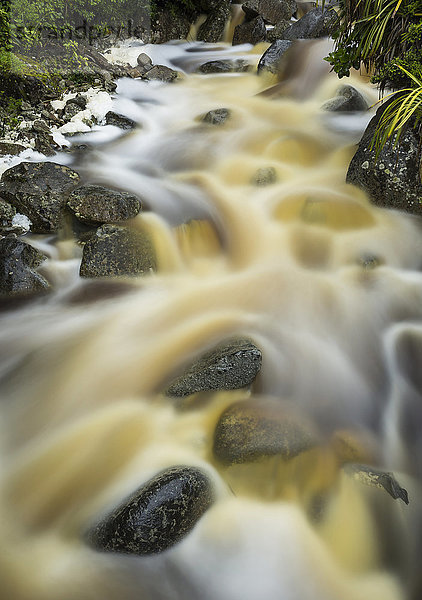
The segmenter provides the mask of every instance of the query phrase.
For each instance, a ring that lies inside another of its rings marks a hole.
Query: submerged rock
[[[3,197],[20,212],[28,216],[32,223],[32,232],[37,233],[46,233],[53,232],[59,229],[68,197],[71,191],[79,184],[80,180],[78,173],[65,166],[49,162],[34,163],[24,162],[9,169],[2,174],[0,192]]]
[[[137,124],[134,120],[114,112],[115,111],[108,111],[105,116],[105,121],[107,125],[113,125],[118,127],[124,130],[129,130],[135,128]]]
[[[213,502],[213,492],[211,483],[208,477],[198,469],[192,467],[178,466],[165,470],[149,481],[93,528],[88,534],[88,542],[95,548],[101,551],[143,555],[148,555],[163,552],[183,539],[193,528]]]
[[[246,60],[239,59],[235,60],[224,59],[226,60],[218,60],[210,61],[201,65],[198,70],[200,73],[207,74],[221,73],[238,72],[243,72],[248,70],[250,66]]]
[[[224,108],[212,110],[205,114],[205,115],[202,119],[203,122],[213,125],[221,125],[225,123],[229,118],[231,114],[231,110]]]
[[[210,390],[237,389],[249,386],[254,380],[260,370],[262,362],[262,352],[248,339],[231,339],[219,345],[203,355],[179,377],[174,380],[166,390],[166,395],[174,397],[183,397],[197,392]]]
[[[246,14],[246,19],[252,19],[260,15],[266,22],[275,25],[281,21],[290,19],[297,8],[296,2],[293,0],[248,0],[242,4],[242,9]]]
[[[127,228],[115,225],[102,225],[88,240],[84,246],[80,272],[81,277],[93,278],[98,277],[125,276],[131,276],[147,274],[156,269],[156,258],[151,238],[146,232],[131,230]]]
[[[98,185],[87,184],[75,189],[70,195],[67,205],[73,212],[77,218],[83,222],[91,224],[112,223],[126,220],[134,217],[141,211],[141,202],[135,195],[125,192],[115,190]]]
[[[262,17],[258,16],[254,20],[248,21],[236,26],[234,32],[232,45],[238,45],[247,43],[254,45],[266,40],[266,28],[265,23]]]
[[[0,296],[30,295],[45,291],[49,288],[49,284],[46,279],[34,270],[46,259],[46,256],[31,246],[19,240],[15,236],[10,236],[0,239]]]
[[[310,39],[329,36],[338,22],[339,18],[334,10],[330,9],[324,9],[317,7],[308,12],[297,21],[288,27],[283,33],[283,39],[290,40],[292,41],[298,39]]]
[[[280,455],[283,459],[288,460],[313,447],[317,444],[317,438],[309,424],[286,409],[279,399],[263,397],[237,402],[225,410],[220,417],[214,433],[213,452],[215,457],[221,462],[227,465],[255,461],[268,456]]]
[[[261,186],[271,185],[277,181],[277,173],[274,167],[264,167],[257,170],[252,179],[252,182],[254,185]]]
[[[321,108],[324,110],[332,112],[347,112],[366,111],[368,108],[368,104],[360,92],[350,85],[344,85],[339,88],[336,96],[323,104]]]
[[[405,504],[409,504],[408,494],[406,490],[400,486],[392,473],[384,472],[369,466],[349,463],[344,466],[343,468],[346,473],[354,479],[366,485],[383,489],[394,499],[401,499]]]
[[[276,40],[266,51],[262,56],[258,64],[258,73],[266,70],[271,72],[275,74],[278,72],[281,58],[294,42],[286,40]]]
[[[371,149],[372,140],[378,123],[387,105],[382,105],[368,125],[359,144],[358,148],[350,163],[347,174],[346,181],[355,185],[364,190],[370,197],[374,204],[382,207],[403,210],[418,215],[422,215],[421,153],[419,136],[413,128],[409,127],[403,132],[397,145],[390,142],[381,149],[377,161],[375,148]]]

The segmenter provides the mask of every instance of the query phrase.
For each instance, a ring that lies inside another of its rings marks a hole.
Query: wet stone
[[[338,17],[336,12],[331,9],[324,9],[317,7],[308,12],[297,21],[295,22],[283,32],[283,39],[290,40],[292,41],[298,39],[311,39],[329,36],[338,22]]]
[[[392,473],[384,472],[369,466],[349,463],[343,467],[344,471],[352,478],[362,483],[371,487],[376,487],[384,490],[394,499],[401,499],[405,504],[409,504],[408,494],[406,490],[400,486]]]
[[[58,230],[60,226],[69,194],[80,182],[79,174],[68,167],[50,162],[32,163],[24,162],[9,169],[3,173],[0,186],[0,195],[20,212],[28,216],[32,223],[32,232],[37,233],[50,233]]]
[[[166,66],[162,65],[156,65],[142,74],[143,79],[152,80],[159,80],[168,83],[174,82],[178,76],[178,72]]]
[[[212,110],[205,114],[205,115],[202,119],[203,122],[213,125],[222,125],[228,120],[231,115],[231,110],[224,108]]]
[[[156,257],[150,236],[146,232],[130,230],[124,227],[113,225],[102,225],[89,239],[84,246],[80,272],[81,277],[93,278],[98,277],[129,276],[144,275],[156,270]]]
[[[173,397],[184,397],[197,392],[211,390],[219,390],[238,389],[251,385],[261,368],[262,358],[261,351],[248,339],[233,339],[226,341],[203,355],[179,377],[170,384],[166,391],[166,395]]]
[[[248,0],[242,4],[242,9],[246,14],[246,19],[252,19],[260,15],[268,23],[275,25],[282,20],[289,20],[297,8],[295,0]]]
[[[279,399],[260,397],[254,399],[237,402],[225,410],[220,417],[214,433],[213,452],[215,457],[221,462],[227,465],[252,462],[265,457],[278,455],[286,460],[291,459],[315,446],[317,442],[317,437],[312,428],[303,418],[296,415],[284,407]]]
[[[137,58],[137,62],[138,66],[146,70],[150,70],[153,66],[151,58],[145,53],[140,53]]]
[[[46,279],[39,274],[35,270],[47,257],[28,244],[21,241],[14,236],[8,236],[0,239],[0,296],[16,296],[36,294],[45,291],[49,288],[49,284]]]
[[[257,170],[252,179],[252,182],[254,185],[261,186],[271,185],[277,181],[277,175],[276,171],[274,167],[265,167]]]
[[[156,554],[167,550],[182,540],[193,528],[213,502],[213,494],[212,485],[208,477],[198,469],[185,466],[177,466],[163,471],[149,481],[89,531],[87,538],[90,545],[100,551],[142,555]]]
[[[13,142],[5,141],[0,141],[0,155],[9,155],[16,156],[20,154],[22,152],[27,149],[26,147],[21,144]]]
[[[331,112],[348,112],[365,111],[368,109],[368,105],[361,93],[352,86],[348,85],[343,85],[338,91],[336,97],[327,101],[322,105],[322,109]]]
[[[220,60],[210,61],[201,65],[198,70],[200,73],[207,74],[227,73],[234,72],[244,72],[248,70],[250,65],[246,60],[239,59],[237,60]]]
[[[77,96],[66,101],[66,108],[75,105],[79,108],[79,111],[85,109],[87,104],[87,100],[86,99],[83,95],[79,94],[77,94]]]
[[[118,127],[124,130],[127,130],[135,128],[137,124],[134,120],[109,110],[105,116],[105,120],[107,125],[113,125]]]
[[[98,224],[120,222],[134,217],[141,211],[141,202],[135,195],[125,192],[115,190],[98,185],[87,184],[76,189],[71,193],[67,204],[78,219],[85,223],[92,224]]]
[[[266,70],[274,74],[278,73],[280,65],[280,61],[285,52],[289,49],[293,42],[286,40],[276,40],[267,50],[262,56],[258,64],[258,73]]]
[[[234,32],[232,45],[238,45],[247,43],[254,45],[266,40],[267,31],[264,20],[260,15],[254,19],[236,26]]]
[[[0,235],[6,229],[10,228],[12,225],[12,221],[16,213],[15,208],[5,201],[0,198]]]

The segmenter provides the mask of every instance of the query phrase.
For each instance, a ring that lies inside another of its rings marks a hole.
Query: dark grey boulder
[[[137,124],[134,120],[114,112],[115,111],[108,111],[105,116],[105,121],[107,125],[113,125],[118,127],[124,130],[129,130],[135,128]]]
[[[225,123],[229,118],[231,114],[230,110],[225,108],[218,109],[212,110],[205,114],[201,121],[213,125],[221,125]]]
[[[252,179],[252,182],[254,185],[261,186],[271,185],[277,181],[277,175],[276,171],[274,167],[264,167],[257,170]]]
[[[77,172],[65,166],[49,162],[32,163],[24,162],[9,169],[3,173],[0,186],[0,194],[21,213],[29,217],[32,223],[32,232],[37,233],[50,233],[58,230],[60,226],[69,194],[80,182],[80,178]]]
[[[0,199],[0,235],[6,228],[6,230],[12,227],[12,220],[16,213],[16,211],[14,207],[4,200]]]
[[[228,465],[255,461],[265,457],[278,455],[284,459],[289,460],[313,447],[318,443],[318,439],[311,426],[303,419],[284,407],[280,400],[272,398],[261,397],[237,402],[225,410],[220,417],[214,433],[213,450],[214,456],[221,462]]]
[[[293,0],[248,0],[242,4],[242,8],[245,13],[248,20],[260,16],[269,24],[275,25],[283,20],[290,20],[297,8],[296,2]]]
[[[277,40],[283,39],[283,35],[286,30],[291,24],[291,20],[283,20],[276,24],[272,29],[267,30],[267,41],[272,43]]]
[[[275,74],[278,72],[280,65],[280,61],[283,56],[286,52],[291,46],[293,42],[286,40],[276,40],[266,51],[262,56],[258,64],[258,73],[264,71],[268,71]]]
[[[343,466],[343,469],[349,476],[363,484],[372,487],[376,487],[384,490],[394,499],[401,499],[405,504],[409,504],[408,494],[406,490],[400,486],[392,473],[383,471],[366,465],[351,463],[349,463]]]
[[[0,296],[19,296],[36,294],[48,290],[49,284],[46,279],[34,270],[46,259],[46,256],[28,244],[21,241],[14,236],[8,236],[0,239]]]
[[[82,94],[78,94],[73,98],[69,99],[66,103],[66,107],[68,107],[72,105],[76,105],[79,109],[79,111],[85,109],[87,105],[87,99]]]
[[[63,120],[67,122],[69,121],[76,115],[83,110],[80,106],[74,103],[70,103],[68,102],[65,106],[62,116]]]
[[[137,58],[137,62],[138,66],[145,70],[149,70],[153,67],[152,60],[146,53],[140,53]]]
[[[194,527],[213,502],[213,489],[209,478],[197,468],[183,466],[178,466],[163,471],[150,480],[88,532],[87,539],[90,545],[101,551],[140,555],[148,555],[160,553],[170,548],[182,540]]]
[[[365,111],[369,108],[368,104],[362,94],[352,86],[348,85],[343,85],[338,91],[336,97],[329,100],[324,103],[321,108],[324,110],[332,112],[350,112]]]
[[[318,7],[311,10],[294,23],[283,32],[283,39],[289,40],[318,38],[322,37],[326,37],[331,34],[339,19],[336,12],[330,9],[323,9]]]
[[[243,23],[235,27],[234,31],[232,45],[248,44],[255,45],[266,40],[266,28],[265,23],[262,17],[260,15],[254,19]]]
[[[146,71],[142,74],[142,78],[148,80],[159,80],[167,83],[171,83],[175,81],[178,77],[178,72],[166,66],[162,65],[155,65],[150,69]]]
[[[22,152],[27,149],[26,147],[21,144],[13,142],[7,141],[0,141],[0,155],[11,155],[15,156],[20,154]]]
[[[91,224],[98,224],[120,222],[134,217],[141,211],[141,203],[138,197],[130,193],[115,190],[98,185],[87,184],[77,188],[71,193],[67,204],[77,218],[83,222]]]
[[[419,136],[411,126],[402,133],[399,144],[395,146],[391,143],[386,144],[380,152],[377,161],[375,149],[370,149],[376,127],[381,117],[386,105],[382,105],[368,125],[360,142],[357,150],[350,163],[347,174],[346,181],[353,184],[362,189],[368,194],[374,204],[382,207],[403,210],[418,215],[422,215],[421,154]]]
[[[151,238],[146,232],[131,230],[127,228],[115,225],[102,225],[88,240],[84,246],[80,272],[81,277],[93,278],[98,277],[129,276],[144,275],[156,270],[156,258]]]
[[[205,74],[227,73],[234,72],[243,72],[248,71],[250,67],[249,63],[245,60],[240,59],[234,60],[224,59],[226,60],[220,60],[210,61],[201,65],[198,70],[198,72]]]
[[[262,362],[262,352],[248,339],[232,339],[224,342],[203,355],[181,375],[172,382],[166,390],[166,395],[174,397],[184,397],[200,391],[231,389],[238,389],[251,385],[260,370]]]
[[[210,43],[216,43],[222,41],[226,25],[230,17],[231,12],[230,7],[230,2],[223,0],[223,2],[216,3],[215,6],[207,9],[209,11],[206,20],[199,28],[197,35],[198,40]]]

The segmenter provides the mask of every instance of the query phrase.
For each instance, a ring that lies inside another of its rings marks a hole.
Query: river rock
[[[262,17],[259,16],[254,19],[243,23],[235,27],[234,31],[232,44],[235,45],[246,44],[244,43],[255,45],[266,40],[266,28],[265,23]]]
[[[262,167],[257,170],[254,175],[252,179],[252,183],[257,186],[264,186],[274,184],[277,180],[277,175],[276,171],[274,167]]]
[[[229,118],[231,114],[231,110],[224,108],[212,110],[205,114],[205,115],[202,119],[203,122],[213,125],[221,125],[225,123]]]
[[[246,0],[248,1],[242,4],[242,8],[245,13],[248,20],[261,16],[266,22],[275,25],[283,20],[290,20],[297,8],[296,2],[293,0]]]
[[[105,121],[107,125],[113,125],[118,127],[124,130],[129,130],[135,128],[137,124],[134,120],[127,117],[119,114],[113,111],[108,111],[105,116]]]
[[[8,236],[0,239],[0,296],[11,296],[30,295],[45,291],[49,288],[49,284],[46,279],[34,270],[46,259],[46,256],[28,244],[21,241],[14,236]]]
[[[92,224],[112,223],[126,220],[134,217],[141,211],[141,203],[138,197],[130,193],[115,190],[99,185],[88,184],[79,187],[72,191],[69,197],[67,204],[78,219],[85,223]]]
[[[137,58],[137,62],[138,66],[145,70],[149,70],[153,67],[152,60],[146,53],[140,53]]]
[[[275,74],[278,72],[281,58],[294,42],[286,40],[276,40],[266,51],[262,56],[258,64],[258,73],[264,71],[268,71]]]
[[[366,111],[368,108],[368,104],[360,92],[350,85],[344,85],[339,88],[336,96],[323,104],[321,108],[324,110],[332,112],[347,112]]]
[[[162,65],[155,65],[150,69],[142,73],[142,78],[148,80],[159,80],[168,83],[174,82],[178,77],[178,72],[166,66]]]
[[[115,225],[102,225],[87,241],[84,246],[80,272],[81,277],[95,278],[96,277],[129,276],[144,275],[156,270],[156,258],[151,238],[146,232],[131,230],[127,228]]]
[[[316,7],[308,12],[301,18],[286,29],[283,33],[283,39],[289,40],[317,38],[329,36],[338,22],[338,18],[337,13],[333,10]]]
[[[21,144],[9,141],[0,141],[0,155],[9,155],[16,156],[20,154],[22,152],[27,149],[26,147]]]
[[[231,15],[230,2],[227,0],[221,0],[214,5],[214,6],[207,9],[208,14],[206,20],[199,28],[197,35],[198,40],[210,43],[216,43],[222,41],[226,25]]]
[[[278,455],[284,459],[289,460],[313,447],[318,443],[316,434],[310,424],[284,407],[279,399],[262,397],[236,402],[224,411],[220,417],[214,433],[213,450],[214,456],[221,462],[228,465],[255,461],[265,457]]]
[[[234,72],[244,72],[249,70],[250,64],[245,60],[240,59],[236,60],[231,60],[227,59],[225,60],[220,60],[210,61],[201,65],[198,70],[198,72],[205,74],[225,73]]]
[[[248,339],[234,339],[226,341],[204,354],[169,385],[165,394],[174,397],[184,397],[197,392],[210,390],[237,389],[250,386],[261,369],[262,357],[261,351]]]
[[[209,478],[196,467],[178,466],[167,469],[151,479],[89,531],[87,538],[89,543],[96,549],[101,551],[140,555],[148,555],[160,553],[172,547],[184,538],[194,527],[213,502],[213,489]]]
[[[282,20],[275,26],[271,29],[267,30],[267,41],[272,43],[275,41],[283,38],[284,31],[291,25],[291,20]]]
[[[71,191],[79,184],[80,180],[78,173],[65,166],[49,162],[43,162],[35,163],[23,162],[4,172],[1,179],[0,190],[1,195],[20,212],[28,216],[32,223],[32,232],[37,233],[50,233],[58,230],[61,222],[68,197]]]
[[[16,211],[14,207],[4,200],[0,199],[0,234],[1,234],[12,226],[12,221],[16,213]]]
[[[384,490],[394,499],[401,499],[405,504],[409,504],[408,494],[406,489],[402,488],[394,476],[393,473],[381,471],[378,469],[365,465],[352,463],[348,463],[342,467],[346,474],[365,485],[372,487],[376,487]]]
[[[378,109],[376,114],[371,120],[366,129],[348,169],[346,181],[355,185],[364,190],[370,197],[374,204],[382,207],[403,210],[418,215],[422,215],[422,205],[421,160],[420,141],[417,132],[411,127],[407,128],[401,135],[399,144],[395,146],[391,143],[386,144],[380,152],[378,159],[376,161],[376,151],[370,148],[377,124],[386,106],[385,104]]]

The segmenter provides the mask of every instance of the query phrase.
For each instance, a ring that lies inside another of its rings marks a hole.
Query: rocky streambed
[[[421,589],[418,550],[421,542],[420,379],[418,367],[422,350],[422,249],[419,216],[419,205],[413,200],[420,184],[410,173],[412,159],[393,183],[407,188],[398,197],[387,183],[379,184],[376,199],[366,195],[362,172],[384,177],[393,167],[372,166],[364,138],[356,154],[356,146],[372,116],[376,91],[355,73],[346,87],[320,70],[315,40],[290,47],[290,32],[269,46],[203,44],[142,45],[135,39],[110,52],[109,60],[124,53],[126,66],[101,107],[94,109],[96,92],[80,89],[50,104],[53,117],[65,121],[52,135],[55,155],[21,155],[0,179],[0,352],[2,404],[3,497],[0,506],[2,538],[8,542],[0,564],[6,597],[34,600],[90,598],[286,599],[417,599]],[[247,2],[242,32],[255,32],[258,22],[278,24],[265,3]],[[314,14],[287,27],[310,26]],[[285,64],[295,64],[294,72],[279,76]],[[97,124],[82,123],[97,111]]]

